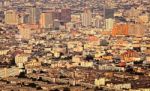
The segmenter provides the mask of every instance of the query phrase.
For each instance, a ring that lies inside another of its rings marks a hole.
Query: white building
[[[15,62],[18,66],[22,63],[23,64],[28,61],[28,59],[29,55],[25,54],[19,54],[15,56]]]
[[[86,8],[82,14],[81,13],[81,18],[82,26],[86,27],[91,26],[92,22],[92,12],[88,9]]]
[[[106,22],[106,30],[111,31],[114,25],[115,21],[114,19],[110,18],[105,20]]]
[[[20,69],[16,67],[11,67],[13,68],[1,68],[0,71],[0,77],[3,78],[11,76],[15,76],[20,74],[21,70]]]
[[[6,55],[9,50],[0,50],[0,55]]]
[[[105,78],[101,78],[99,79],[95,79],[95,86],[104,86],[106,82],[106,79]]]

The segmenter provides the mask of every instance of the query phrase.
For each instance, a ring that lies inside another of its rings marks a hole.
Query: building
[[[71,17],[71,22],[75,22],[76,23],[80,22],[81,17],[80,14],[72,14]]]
[[[96,28],[101,28],[102,26],[102,17],[98,15],[94,17],[92,21],[92,26]]]
[[[33,7],[29,7],[28,11],[29,13],[29,24],[38,24],[39,22],[40,13],[40,9],[35,6],[31,6]]]
[[[115,21],[114,19],[110,18],[105,20],[106,22],[105,21],[106,25],[106,30],[107,30],[111,31],[113,28]]]
[[[60,21],[58,19],[54,19],[53,28],[57,30],[59,29],[60,25]]]
[[[29,24],[20,24],[22,25],[18,25],[19,33],[22,39],[26,39],[27,40],[31,38],[33,36],[30,36],[34,33],[40,32],[39,25],[35,24],[27,25]]]
[[[61,20],[61,9],[56,9],[54,12],[54,19]]]
[[[17,11],[13,10],[9,10],[5,12],[5,21],[4,19],[5,23],[5,24],[12,25],[17,25],[19,22],[19,17]]]
[[[133,50],[127,50],[127,51],[123,53],[120,55],[122,60],[126,62],[129,62],[136,61],[140,58],[140,54],[137,52]]]
[[[93,62],[81,62],[80,65],[81,63],[81,67],[93,67]]]
[[[40,16],[40,28],[53,28],[54,20],[54,13],[50,11],[51,12],[42,12]]]
[[[31,37],[31,32],[30,28],[28,28],[24,26],[20,26],[18,27],[19,29],[19,33],[22,39],[30,39]]]
[[[129,33],[128,34],[129,30],[129,25],[128,24],[120,23],[119,24],[115,24],[112,30],[112,36],[123,35],[128,35]]]
[[[20,64],[23,64],[28,61],[28,59],[29,55],[27,54],[19,54],[15,56],[15,64],[16,62],[17,66],[20,66]]]
[[[23,13],[21,16],[22,20],[21,24],[29,24],[29,13]]]
[[[114,18],[115,9],[113,8],[106,8],[105,11],[105,19]]]
[[[4,0],[3,5],[5,6],[9,6],[11,4],[11,0]]]
[[[92,25],[92,21],[91,23],[92,19],[92,13],[90,9],[86,8],[85,8],[83,13],[81,15],[81,20],[82,26],[87,27]]]
[[[7,77],[19,75],[21,71],[20,69],[16,67],[11,67],[13,68],[1,68],[0,71],[0,77],[2,78],[6,78]]]
[[[139,22],[142,23],[148,23],[149,21],[149,15],[148,14],[145,14],[141,15],[137,18],[139,18]]]
[[[3,50],[0,50],[0,55],[6,55],[7,54],[9,50],[5,49],[1,49]]]
[[[135,36],[139,37],[137,36],[144,36],[145,35],[146,27],[144,25],[140,24],[130,24],[129,27],[129,35]]]
[[[104,86],[106,83],[106,78],[98,78],[100,79],[95,79],[95,83],[94,81],[96,87],[97,85],[98,87],[100,86]]]
[[[81,62],[81,57],[79,56],[75,56],[72,58],[72,62],[79,63]]]
[[[66,23],[71,21],[71,9],[69,8],[65,8],[61,9],[61,22],[62,22]]]

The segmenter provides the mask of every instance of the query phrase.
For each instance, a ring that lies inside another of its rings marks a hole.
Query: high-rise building
[[[122,35],[129,35],[129,26],[130,25],[126,24],[118,23],[120,24],[115,24],[112,30],[112,34],[113,36]]]
[[[69,8],[65,8],[61,9],[61,22],[62,22],[66,23],[71,21],[71,9]]]
[[[92,22],[91,23],[92,19],[92,13],[90,9],[86,8],[85,8],[84,12],[81,14],[81,18],[82,26],[86,27],[91,26]]]
[[[53,28],[57,30],[59,29],[60,25],[60,21],[58,19],[54,19],[54,23]]]
[[[29,15],[23,12],[19,12],[18,15],[18,24],[25,24],[29,23],[29,16],[28,18]]]
[[[0,11],[0,22],[3,22],[4,20],[5,14],[4,16],[4,11]]]
[[[105,11],[105,19],[114,18],[115,9],[113,8],[108,9],[110,8],[106,8]]]
[[[25,14],[23,17],[23,23],[25,24],[29,24],[29,14]]]
[[[106,26],[106,30],[110,31],[109,30],[111,31],[113,28],[115,21],[114,19],[110,18],[105,20]]]
[[[17,11],[13,10],[9,10],[5,12],[5,23],[9,25],[17,25],[19,22],[19,17]]]
[[[61,20],[61,9],[56,9],[54,12],[54,19]]]
[[[5,5],[3,6],[9,6],[11,4],[11,0],[4,0],[3,4]]]
[[[34,6],[33,6],[29,8],[29,23],[32,24],[38,24],[39,22],[40,13],[40,9],[38,7]]]
[[[96,16],[92,19],[92,26],[96,28],[101,28],[102,26],[102,17],[98,15]]]
[[[4,0],[0,1],[0,7],[3,7],[4,5],[4,1],[2,1]]]
[[[54,13],[51,11],[47,12],[42,12],[40,16],[40,28],[53,28],[54,18]]]

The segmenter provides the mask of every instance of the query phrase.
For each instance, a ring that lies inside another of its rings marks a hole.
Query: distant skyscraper
[[[5,5],[3,6],[9,6],[11,4],[11,0],[4,0],[3,4]]]
[[[104,14],[103,12],[104,18],[104,27],[107,31],[108,29],[107,30],[108,26],[108,21],[110,26],[110,24],[111,20],[109,19],[114,19],[115,8],[110,7],[112,6],[108,6],[109,4],[107,6],[107,2],[105,0],[104,10]],[[107,25],[106,26],[106,24],[107,24]],[[110,27],[109,26],[109,28],[110,28]]]
[[[53,24],[54,29],[58,30],[60,26],[60,21],[57,19],[54,20],[54,26]]]
[[[50,12],[42,12],[40,16],[40,27],[43,28],[52,28],[53,27],[54,19],[54,14],[51,10]]]
[[[90,9],[85,8],[84,12],[81,14],[81,18],[82,26],[86,27],[91,26],[92,22],[91,23],[92,19],[92,13]]]
[[[64,23],[72,21],[71,20],[71,9],[69,8],[64,8],[62,9],[61,10],[61,22],[65,22]]]
[[[5,12],[5,23],[11,25],[17,25],[19,21],[19,17],[17,11],[13,10],[9,10]]]
[[[65,8],[61,9],[56,9],[54,12],[54,19],[56,19],[63,23],[66,23],[71,21],[71,9],[69,8]]]
[[[4,0],[0,1],[0,7],[3,7],[4,5],[4,1],[2,1]]]
[[[113,8],[110,9],[106,8],[105,11],[105,19],[114,18],[115,9]]]
[[[40,12],[39,8],[35,7],[37,6],[33,6],[29,8],[29,23],[31,24],[35,24],[39,23]]]
[[[3,22],[5,15],[4,16],[4,11],[0,11],[0,22]]]
[[[105,20],[106,26],[106,30],[110,30],[110,32],[113,28],[115,21],[114,19],[110,18]]]
[[[98,28],[102,27],[102,22],[101,24],[102,20],[102,17],[98,15],[96,17],[95,15],[95,19],[94,17],[92,21],[92,26]]]
[[[23,20],[24,24],[29,24],[29,14],[25,14],[23,17]]]
[[[59,10],[55,10],[54,13],[54,19],[61,20],[61,9],[57,9]]]

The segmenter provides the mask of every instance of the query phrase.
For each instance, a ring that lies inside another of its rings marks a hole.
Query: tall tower
[[[104,1],[103,8],[104,22],[104,28],[107,30],[111,30],[111,28],[112,28],[115,21],[114,17],[115,9],[116,8],[112,7],[111,2],[113,1],[109,0],[108,1],[104,0]]]
[[[38,24],[39,22],[40,12],[39,8],[35,7],[37,6],[33,6],[29,8],[29,23],[32,24]]]
[[[83,13],[81,14],[81,18],[82,26],[86,27],[91,26],[92,22],[91,23],[92,19],[92,13],[90,9],[86,8],[85,8]]]
[[[42,12],[40,16],[40,27],[43,28],[53,28],[54,18],[54,13],[51,11],[47,11],[49,12]]]

